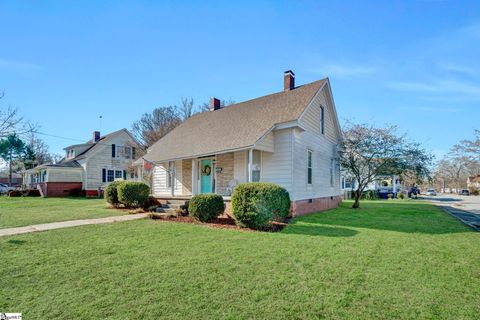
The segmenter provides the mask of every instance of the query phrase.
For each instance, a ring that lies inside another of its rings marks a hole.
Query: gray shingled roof
[[[252,146],[275,125],[297,120],[312,100],[317,92],[329,80],[323,79],[296,88],[290,91],[284,91],[233,105],[226,108],[211,112],[205,112],[197,114],[187,120],[149,148],[147,153],[144,157],[147,161],[157,162],[208,155],[231,150],[246,148]]]

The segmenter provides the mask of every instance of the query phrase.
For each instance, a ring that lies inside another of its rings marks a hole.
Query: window
[[[114,174],[115,176],[114,170],[107,170],[107,182],[111,182],[114,181],[115,177]]]
[[[351,178],[347,178],[345,179],[344,177],[344,189],[348,189],[353,188],[352,180]]]
[[[252,182],[259,182],[261,178],[261,151],[257,150],[253,150],[252,153]]]
[[[321,134],[324,134],[325,132],[325,123],[324,119],[325,121],[325,115],[324,108],[322,105],[320,108],[320,130]]]
[[[170,161],[168,164],[167,174],[166,176],[167,184],[167,188],[171,188],[174,178],[175,167],[175,163],[174,161]]]
[[[312,160],[313,154],[312,150],[307,150],[307,184],[311,185],[313,180],[313,162]]]
[[[335,160],[333,159],[331,159],[330,166],[330,184],[332,188],[334,185],[334,170]]]
[[[116,170],[115,173],[115,179],[121,179],[122,177],[122,171],[120,170]]]
[[[131,159],[132,157],[132,148],[127,146],[116,146],[116,157],[118,158],[122,157],[127,159]]]

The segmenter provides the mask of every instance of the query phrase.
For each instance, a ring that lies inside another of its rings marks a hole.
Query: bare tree
[[[194,114],[194,102],[193,98],[182,98],[181,100],[180,113],[183,121],[184,121],[189,118]]]
[[[180,124],[181,124],[182,120],[175,106],[170,106],[166,107],[160,107],[156,108],[150,113],[146,113],[142,115],[141,119],[135,122],[132,127],[132,132],[136,139],[146,148],[150,146],[160,139]]]
[[[18,109],[9,105],[9,106],[5,108],[0,108],[0,138],[6,137],[10,134],[14,133],[20,136],[22,136],[36,129],[38,126],[27,121],[19,115]],[[4,92],[0,92],[0,100],[4,98],[5,94]]]
[[[227,100],[221,100],[220,103],[221,108],[229,107],[231,105],[235,104],[236,102],[230,98]],[[198,106],[199,112],[205,112],[210,111],[210,104],[206,102]]]
[[[383,128],[376,128],[370,125],[362,124],[355,124],[347,123],[343,130],[344,143],[344,147],[341,158],[341,162],[343,170],[357,181],[357,188],[354,194],[354,200],[353,208],[360,208],[360,199],[366,187],[375,180],[378,176],[387,175],[401,175],[416,176],[417,180],[429,175],[429,167],[433,157],[429,154],[417,144],[408,141],[404,135],[396,135],[396,126],[387,126]]]

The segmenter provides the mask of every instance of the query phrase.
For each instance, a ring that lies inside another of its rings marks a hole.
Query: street
[[[464,223],[476,230],[480,232],[480,196],[462,196],[454,194],[439,194],[436,196],[423,196],[420,198],[431,201],[434,204],[440,206],[450,214]]]

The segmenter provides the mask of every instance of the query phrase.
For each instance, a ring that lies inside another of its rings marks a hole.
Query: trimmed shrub
[[[22,197],[23,195],[23,193],[19,190],[12,190],[8,192],[8,196],[11,197]]]
[[[470,187],[470,189],[469,187],[470,195],[478,196],[480,194],[480,190],[478,188],[474,187]]]
[[[393,199],[393,194],[392,193],[388,193],[387,196],[388,199]]]
[[[284,188],[272,183],[267,183],[254,182],[250,183],[244,183],[237,186],[234,191],[232,197],[232,214],[238,225],[255,229],[266,229],[271,221],[284,221],[290,212],[290,199],[289,194]]]
[[[223,213],[225,209],[225,205],[222,196],[217,194],[200,194],[192,197],[188,205],[188,212],[190,216],[197,220],[204,222],[211,220],[216,218]]]
[[[107,202],[115,206],[117,206],[120,202],[118,196],[118,186],[125,181],[114,181],[109,183],[105,189],[104,196]]]
[[[128,208],[134,208],[143,207],[146,202],[149,198],[150,190],[149,186],[144,183],[140,182],[128,181],[122,181],[117,187],[118,201],[123,204]]]
[[[404,199],[405,198],[405,194],[402,192],[398,192],[397,195],[397,199]]]
[[[362,200],[378,200],[380,198],[377,191],[375,190],[366,190],[368,191],[364,191],[361,197]]]

